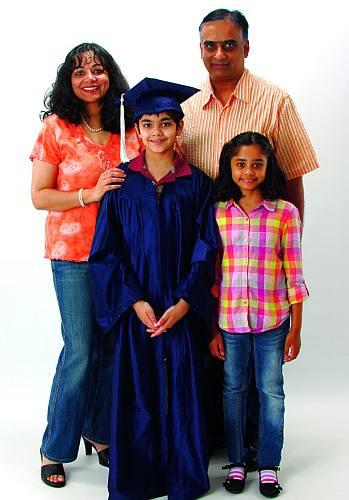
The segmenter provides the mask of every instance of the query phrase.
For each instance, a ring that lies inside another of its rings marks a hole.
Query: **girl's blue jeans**
[[[113,343],[112,334],[103,336],[98,330],[93,311],[89,288],[88,262],[51,261],[55,289],[61,317],[61,330],[64,344],[60,354],[52,386],[48,408],[47,425],[42,441],[41,452],[48,459],[59,462],[70,462],[76,459],[82,435],[98,443],[109,443],[110,397],[113,363]]]
[[[225,351],[224,374],[223,394],[226,443],[230,463],[246,463],[248,451],[244,444],[244,437],[246,421],[246,406],[250,375],[249,366],[250,355],[254,358],[256,382],[259,398],[260,407],[258,455],[257,460],[259,467],[270,466],[279,466],[283,444],[284,412],[284,394],[282,369],[286,336],[289,331],[289,318],[283,324],[276,328],[263,333],[253,334],[246,333],[236,334],[222,332]]]

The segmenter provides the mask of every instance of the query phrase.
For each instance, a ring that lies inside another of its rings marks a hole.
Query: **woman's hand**
[[[167,309],[159,320],[155,323],[155,328],[150,328],[146,330],[151,333],[151,337],[156,337],[167,331],[167,329],[172,327],[181,319],[186,315],[190,308],[190,306],[184,299],[180,299],[177,304],[172,306]]]
[[[155,328],[157,321],[154,311],[151,305],[147,302],[143,300],[140,300],[133,304],[133,308],[141,322],[147,327],[150,328]]]
[[[94,202],[99,202],[102,198],[104,194],[108,191],[120,188],[122,184],[125,180],[126,175],[123,170],[117,167],[114,167],[108,170],[107,170],[101,174],[94,188],[88,189],[84,189],[83,194],[83,199],[86,204]]]
[[[225,360],[224,347],[224,342],[221,333],[217,332],[214,332],[213,336],[209,343],[209,348],[212,356],[223,361]]]
[[[34,159],[33,164],[31,193],[34,206],[40,210],[52,210],[63,211],[80,206],[78,191],[61,191],[56,188],[58,171],[57,166]],[[121,184],[124,182],[126,175],[120,168],[114,167],[100,174],[95,187],[83,189],[82,197],[85,204],[99,202],[105,193],[110,190],[119,189]]]

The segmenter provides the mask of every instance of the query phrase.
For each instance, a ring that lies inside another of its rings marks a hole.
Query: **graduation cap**
[[[193,87],[183,85],[152,78],[145,78],[121,96],[121,98],[116,100],[116,104],[121,104],[120,108],[121,150],[121,157],[122,161],[129,161],[126,153],[125,142],[124,104],[133,109],[133,117],[135,121],[144,114],[157,114],[166,111],[174,111],[180,113],[183,117],[184,114],[180,104],[200,90]]]

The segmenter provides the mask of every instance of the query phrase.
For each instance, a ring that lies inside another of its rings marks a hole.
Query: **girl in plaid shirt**
[[[216,200],[215,211],[221,243],[221,251],[217,273],[217,315],[210,350],[213,356],[224,361],[224,379],[223,392],[226,441],[230,465],[226,466],[229,470],[224,486],[230,492],[239,494],[245,487],[247,450],[243,439],[246,420],[246,402],[250,376],[249,361],[253,356],[260,405],[258,454],[259,490],[266,497],[276,497],[281,490],[276,472],[280,463],[283,440],[284,412],[284,399],[282,363],[291,361],[298,356],[301,344],[300,335],[302,319],[302,303],[309,295],[302,275],[301,241],[301,223],[297,208],[281,198],[285,187],[285,178],[276,161],[271,144],[265,136],[254,132],[246,132],[236,136],[224,146],[220,157],[219,174],[216,180]]]

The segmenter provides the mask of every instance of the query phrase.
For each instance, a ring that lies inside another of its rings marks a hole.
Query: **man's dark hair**
[[[231,160],[242,146],[258,145],[263,153],[268,157],[268,160],[265,179],[260,187],[264,199],[272,201],[285,196],[286,179],[278,164],[272,147],[268,139],[260,133],[248,131],[240,134],[224,145],[220,156],[219,165],[219,174],[215,181],[215,201],[228,201],[232,199],[237,203],[242,196],[241,190],[232,178],[231,167]]]
[[[102,47],[94,43],[82,43],[71,50],[67,55],[64,62],[58,67],[56,80],[46,94],[44,100],[44,105],[46,109],[40,114],[42,120],[46,117],[52,114],[56,114],[61,118],[73,124],[80,124],[82,120],[80,116],[86,113],[84,104],[74,93],[71,82],[71,76],[73,71],[82,64],[82,58],[84,53],[90,53],[95,61],[98,60],[103,67],[108,72],[109,80],[109,88],[103,102],[103,106],[101,112],[101,118],[103,129],[115,133],[120,133],[120,117],[119,108],[113,103],[123,93],[129,90],[129,86],[119,67],[110,54]],[[125,113],[125,118],[126,128],[130,128],[133,124],[132,113]]]
[[[206,23],[210,22],[226,20],[234,24],[237,24],[241,28],[242,32],[243,40],[248,40],[248,30],[249,26],[247,21],[244,15],[240,11],[236,10],[230,11],[226,9],[218,9],[211,12],[205,16],[199,27],[200,34],[203,27]]]

